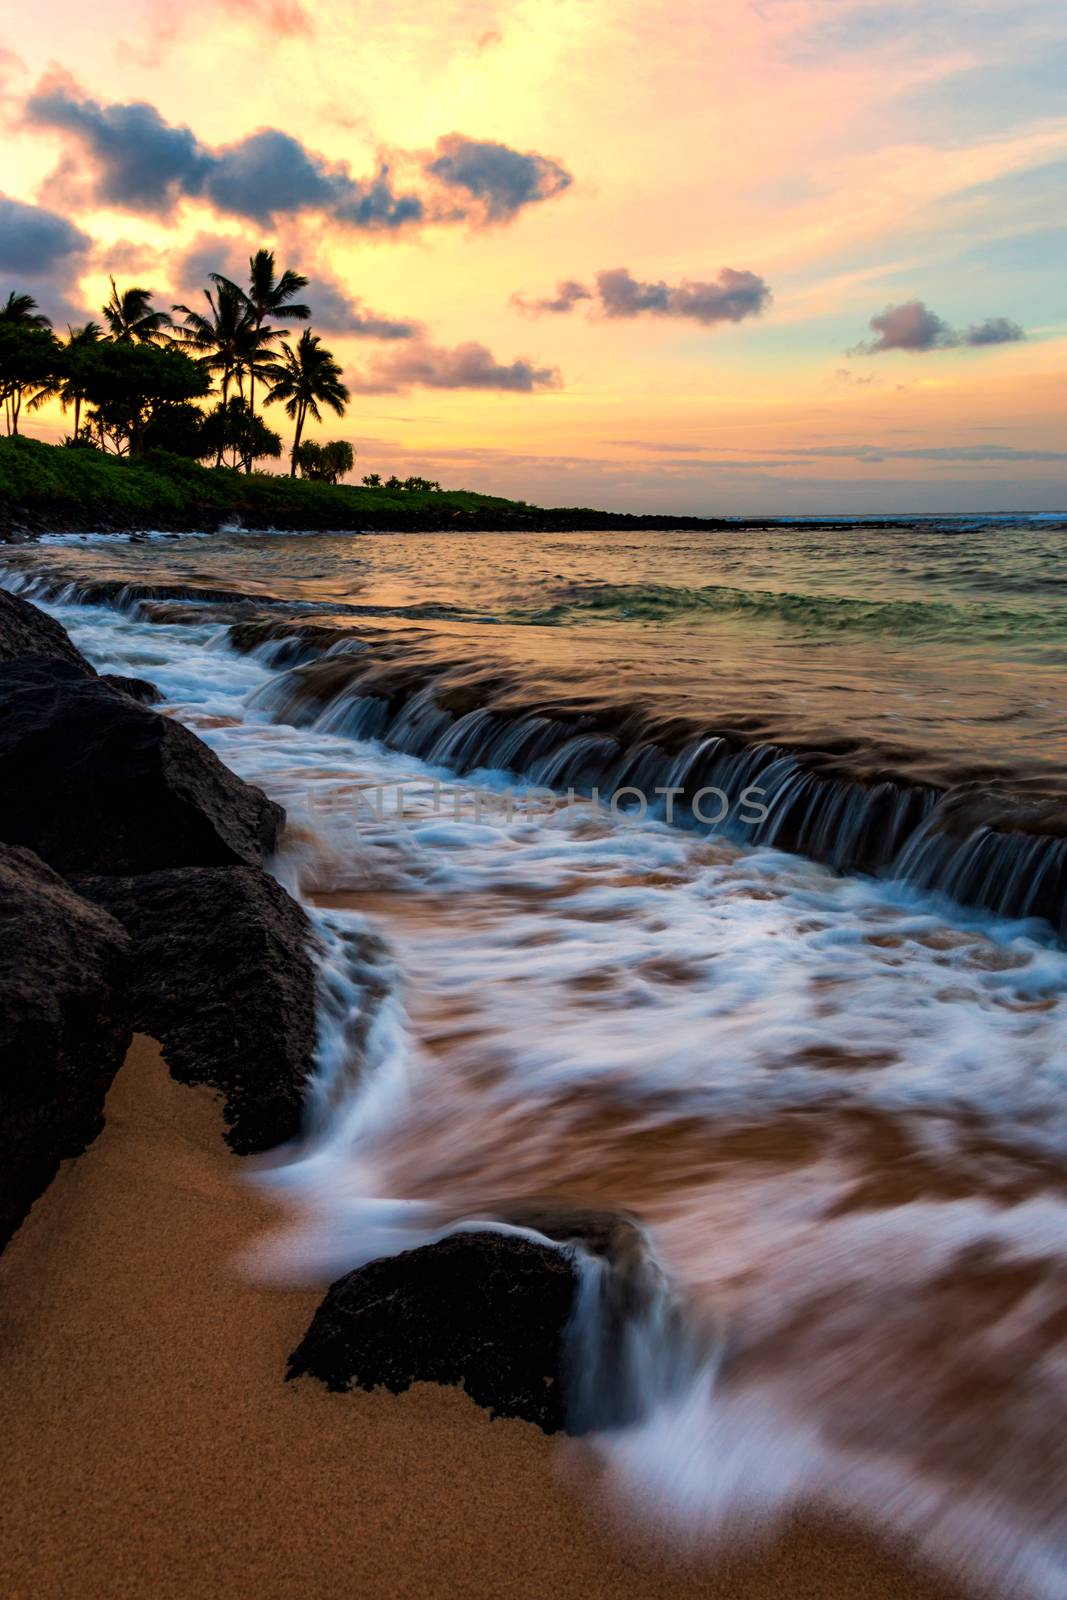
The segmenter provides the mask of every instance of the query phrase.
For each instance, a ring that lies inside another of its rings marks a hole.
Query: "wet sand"
[[[256,1595],[258,1600],[333,1597],[465,1596],[472,1600],[540,1600],[548,1594],[676,1600],[757,1600],[786,1593],[809,1600],[949,1600],[950,1592],[845,1528],[799,1524],[759,1553],[681,1555],[625,1542],[582,1470],[582,1452],[516,1421],[491,1421],[460,1392],[421,1384],[406,1394],[332,1395],[310,1380],[284,1384],[284,1364],[320,1298],[319,1290],[278,1291],[247,1282],[233,1270],[233,1259],[274,1220],[264,1197],[239,1180],[241,1165],[223,1146],[218,1106],[208,1090],[182,1088],[168,1077],[152,1041],[137,1040],[108,1100],[106,1131],[84,1157],[66,1165],[0,1260],[0,1413],[4,1420],[5,1485],[0,1500],[0,1591],[11,1600],[69,1597]]]

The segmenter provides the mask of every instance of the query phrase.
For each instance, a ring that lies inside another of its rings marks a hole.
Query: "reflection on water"
[[[735,724],[790,743],[853,740],[859,747],[1047,777],[1067,773],[1067,531],[1052,518],[984,525],[944,519],[910,529],[811,529],[794,525],[705,533],[293,536],[219,535],[209,539],[167,539],[134,546],[115,541],[18,551],[19,564],[80,577],[220,589],[283,603],[282,614],[334,622],[368,638],[397,633],[404,647],[433,660],[513,667],[531,696],[557,702],[576,690],[728,727]]]

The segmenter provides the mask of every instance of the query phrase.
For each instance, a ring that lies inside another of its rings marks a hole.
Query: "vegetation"
[[[111,337],[117,341],[155,342],[161,340],[173,326],[172,317],[164,311],[152,309],[151,293],[143,288],[133,287],[120,292],[113,276],[109,278],[111,294],[102,312]]]
[[[49,445],[22,436],[0,440],[0,538],[19,527],[61,529],[69,527],[91,531],[214,527],[233,520],[258,528],[355,530],[366,527],[435,527],[463,525],[478,517],[488,526],[528,508],[500,498],[463,491],[454,492],[369,489],[271,473],[202,466],[185,456],[148,446],[138,454],[118,455],[80,444]],[[181,411],[174,406],[163,415],[180,421]],[[235,447],[228,442],[225,453],[232,457]]]
[[[139,285],[120,288],[113,277],[101,317],[58,336],[31,296],[13,291],[0,306],[0,398],[7,438],[0,437],[0,539],[30,537],[36,530],[109,531],[209,529],[234,520],[246,527],[311,530],[486,528],[548,529],[699,525],[699,519],[637,518],[579,508],[542,509],[488,495],[442,490],[438,482],[419,476],[364,475],[361,488],[341,481],[353,470],[355,453],[348,442],[305,440],[307,421],[321,422],[325,409],[343,417],[350,397],[338,362],[309,326],[287,340],[279,323],[310,321],[311,307],[299,299],[309,280],[291,268],[278,272],[272,251],[262,249],[250,258],[247,287],[212,272],[200,306],[155,307],[151,291]],[[20,435],[23,415],[57,401],[74,429],[62,446],[46,445]],[[293,423],[288,475],[256,471],[256,462],[281,458],[284,444],[262,413],[279,405]]]
[[[250,260],[250,280],[248,292],[237,290],[246,305],[254,340],[258,345],[261,340],[266,318],[308,320],[311,314],[310,306],[293,298],[308,284],[308,278],[288,268],[276,277],[274,253],[262,248]],[[249,409],[255,413],[255,368],[249,373]],[[216,281],[227,284],[232,290],[237,287],[217,277]],[[246,462],[246,470],[251,472],[251,457]]]
[[[29,295],[12,292],[0,309],[0,398],[3,404],[6,428],[9,435],[18,435],[23,400],[30,399],[52,380],[55,344],[48,319],[39,313],[35,302]]]
[[[199,459],[214,458],[216,465],[223,464],[229,454],[228,465],[235,468],[240,465],[250,472],[254,461],[265,458],[279,458],[282,453],[282,439],[251,411],[249,403],[241,396],[236,396],[219,405],[202,421],[196,449],[178,453],[197,455]],[[164,449],[174,449],[162,438],[159,446]]]
[[[309,476],[331,484],[354,466],[354,451],[342,442],[301,452],[307,420],[321,421],[324,407],[344,416],[349,397],[338,362],[309,327],[292,343],[283,340],[277,322],[309,320],[312,308],[297,298],[309,280],[292,269],[277,271],[273,252],[262,248],[250,258],[247,288],[219,273],[211,273],[201,306],[175,305],[172,313],[153,305],[151,291],[137,285],[121,289],[112,276],[101,323],[90,322],[59,338],[30,295],[13,293],[0,308],[0,395],[8,437],[17,437],[24,407],[36,410],[57,398],[65,412],[74,409],[72,442],[117,455],[139,456],[154,448],[252,474],[256,460],[281,456],[281,440],[257,412],[257,384],[262,385],[264,405],[281,404],[294,424],[290,455],[290,477],[305,463]]]
[[[335,484],[354,466],[354,452],[351,445],[344,441],[334,441],[322,444],[311,441],[304,441],[295,455],[303,478]]]
[[[283,342],[281,359],[265,367],[265,374],[270,382],[266,403],[282,402],[287,415],[296,421],[291,456],[290,475],[295,477],[303,430],[309,413],[316,421],[321,421],[320,405],[327,405],[338,415],[344,414],[350,393],[342,382],[341,368],[311,329],[304,329],[296,346]]]

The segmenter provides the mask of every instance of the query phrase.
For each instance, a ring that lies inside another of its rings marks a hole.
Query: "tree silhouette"
[[[103,334],[100,324],[90,321],[78,328],[68,327],[68,338],[60,349],[55,372],[51,380],[38,391],[30,402],[30,409],[36,410],[49,400],[58,399],[65,414],[73,404],[74,410],[74,439],[78,440],[81,430],[81,408],[87,397],[85,386],[87,376],[84,353],[101,341]]]
[[[244,398],[244,377],[265,376],[270,365],[270,345],[276,335],[273,329],[256,324],[248,299],[240,288],[220,275],[215,275],[216,289],[203,291],[209,310],[206,314],[181,304],[173,308],[184,315],[184,323],[176,328],[176,338],[196,353],[195,358],[204,369],[219,380],[222,406],[227,405],[231,383],[236,379],[239,395]],[[220,449],[215,465],[221,465],[222,453]]]
[[[265,374],[270,384],[265,403],[284,402],[286,414],[296,423],[291,454],[290,477],[296,475],[301,438],[308,414],[317,422],[322,418],[320,406],[327,405],[339,416],[344,415],[350,393],[342,380],[341,369],[330,352],[310,329],[304,329],[295,346],[283,341],[280,358],[268,367]]]
[[[0,323],[10,326],[33,327],[44,329],[51,329],[51,320],[38,310],[37,303],[29,294],[12,291],[4,304],[0,308]]]
[[[116,454],[138,455],[144,450],[151,427],[174,410],[185,406],[207,394],[211,379],[201,366],[173,344],[161,345],[132,340],[102,340],[85,347],[79,358],[90,426],[94,427],[102,450],[108,441]]]
[[[237,396],[218,406],[204,418],[200,432],[202,457],[211,454],[222,455],[229,451],[232,455],[231,467],[263,457],[280,457],[282,453],[282,441],[278,434],[265,425],[262,419],[253,414],[244,398]]]
[[[48,386],[54,377],[58,348],[48,317],[39,311],[35,300],[28,294],[11,292],[0,310],[0,397],[3,401],[6,429],[9,436],[16,436],[23,401]]]
[[[356,453],[348,441],[330,441],[322,444],[309,440],[302,442],[297,451],[297,460],[302,477],[335,485],[344,474],[352,470]]]
[[[118,290],[114,276],[110,276],[111,295],[101,311],[111,336],[115,341],[160,342],[172,325],[172,319],[166,311],[153,309],[151,291],[141,287],[130,287],[123,291]]]
[[[214,273],[210,275],[218,288],[234,291],[242,297],[251,315],[252,326],[257,336],[265,330],[266,318],[307,320],[311,314],[310,306],[293,298],[309,283],[305,276],[291,269],[286,269],[277,277],[274,252],[261,248],[249,261],[249,286],[246,291],[221,274]],[[254,367],[249,374],[249,410],[254,416],[256,371]],[[269,328],[269,339],[256,341],[265,349],[277,336],[276,330]],[[245,461],[246,472],[252,471],[252,457]]]

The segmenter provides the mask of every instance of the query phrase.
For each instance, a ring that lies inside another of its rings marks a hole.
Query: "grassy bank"
[[[133,460],[82,448],[70,449],[21,438],[0,440],[0,540],[23,539],[47,531],[84,531],[201,530],[237,520],[243,527],[335,531],[480,528],[554,529],[644,525],[698,525],[699,519],[632,517],[582,508],[542,509],[522,502],[466,491],[397,491],[320,483],[271,474],[206,468],[178,456],[156,453]]]

